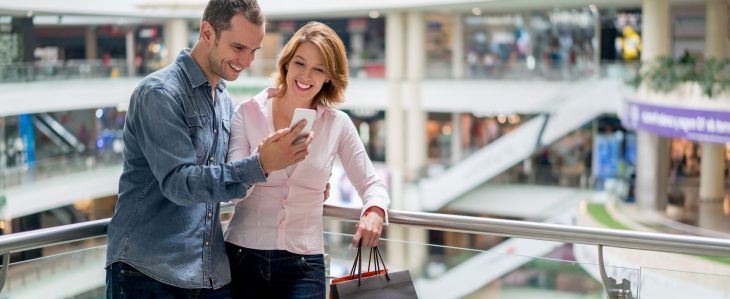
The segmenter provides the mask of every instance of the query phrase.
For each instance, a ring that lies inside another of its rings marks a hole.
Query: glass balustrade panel
[[[707,264],[703,267],[707,272],[694,272],[653,268],[641,268],[639,298],[730,298],[730,260],[698,258],[697,263]]]
[[[105,271],[104,267],[106,251],[106,246],[97,246],[90,248],[51,255],[19,262],[13,263],[9,267],[5,284],[2,290],[2,298],[105,298]]]
[[[592,258],[577,257],[572,244],[513,238],[501,238],[501,242],[494,244],[489,248],[476,248],[474,241],[479,239],[476,234],[468,234],[472,239],[467,241],[461,240],[461,246],[429,243],[428,230],[404,228],[396,225],[389,225],[386,238],[381,239],[379,247],[391,272],[408,269],[414,280],[420,298],[605,298],[606,291],[601,283],[597,258],[597,249],[581,254],[593,254]],[[347,231],[351,224],[345,224],[338,230],[329,222],[324,236],[328,276],[330,278],[349,275],[356,252],[351,244],[352,234]],[[625,279],[627,288],[635,299],[638,290],[639,269],[620,267],[607,267],[606,272],[621,283]],[[364,269],[367,268],[369,250],[363,250]],[[459,243],[458,237],[445,237],[446,243]]]

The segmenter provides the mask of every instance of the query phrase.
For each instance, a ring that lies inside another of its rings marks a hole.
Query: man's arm
[[[247,188],[257,182],[262,182],[266,179],[257,155],[229,163],[218,161],[209,165],[197,165],[196,152],[189,134],[189,130],[184,111],[170,93],[162,88],[153,88],[141,94],[130,106],[131,130],[137,139],[140,147],[165,197],[180,205],[189,205],[205,202],[215,203],[237,198],[244,197]]]
[[[267,137],[259,144],[258,149],[260,164],[264,171],[267,175],[273,171],[283,169],[295,163],[297,163],[305,159],[315,132],[310,132],[305,141],[294,145],[292,144],[294,140],[305,127],[307,121],[302,121],[291,130],[287,128],[279,130]]]

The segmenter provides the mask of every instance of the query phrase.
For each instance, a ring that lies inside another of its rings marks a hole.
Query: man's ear
[[[200,26],[200,30],[201,38],[202,39],[209,43],[211,43],[215,40],[216,36],[215,35],[215,31],[210,23],[206,21],[202,21]]]

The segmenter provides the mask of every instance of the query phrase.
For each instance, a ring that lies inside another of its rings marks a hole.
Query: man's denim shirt
[[[115,262],[124,262],[161,282],[181,288],[218,288],[230,283],[230,273],[219,216],[219,203],[244,197],[247,189],[255,183],[266,181],[257,156],[225,164],[233,106],[222,81],[217,85],[215,103],[211,95],[211,86],[200,68],[189,54],[189,50],[184,50],[172,64],[146,77],[133,92],[125,122],[123,137],[125,146],[123,170],[119,184],[119,197],[114,215],[108,227],[107,266]]]

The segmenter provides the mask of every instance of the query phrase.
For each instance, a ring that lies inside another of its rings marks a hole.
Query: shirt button
[[[212,218],[212,212],[210,212],[207,214],[208,218]]]
[[[208,245],[209,247],[209,243],[207,240],[204,245],[207,247]]]
[[[214,134],[217,134],[218,130],[216,129],[214,129]]]
[[[213,162],[215,158],[214,157],[212,154],[210,157],[209,155],[209,161]]]

